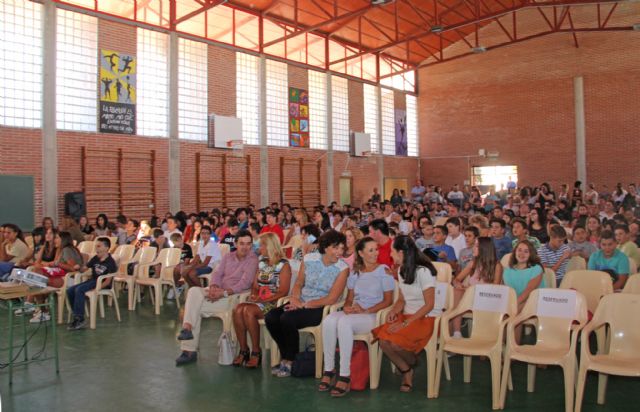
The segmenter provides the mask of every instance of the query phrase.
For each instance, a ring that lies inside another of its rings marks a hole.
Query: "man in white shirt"
[[[174,247],[173,243],[170,239],[172,234],[177,233],[181,235],[182,235],[182,233],[177,227],[177,222],[175,217],[171,216],[172,217],[168,217],[166,221],[167,225],[167,229],[164,233],[164,237],[168,240],[169,244],[170,247]]]
[[[447,195],[447,199],[451,202],[461,207],[464,201],[464,193],[459,189],[459,185],[455,184],[452,189]]]
[[[211,239],[211,229],[208,225],[201,228],[200,236],[201,240],[199,242],[197,254],[188,265],[184,266],[182,272],[182,276],[186,283],[191,287],[196,286],[200,286],[200,281],[199,277],[211,273],[216,265],[222,258],[220,250],[216,242]]]
[[[461,223],[459,217],[451,217],[447,220],[446,224],[448,231],[448,235],[445,241],[445,244],[451,246],[455,252],[456,258],[459,258],[461,250],[467,247],[466,242],[464,236],[461,232]]]

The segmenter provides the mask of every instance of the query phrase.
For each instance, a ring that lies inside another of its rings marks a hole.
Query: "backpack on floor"
[[[353,347],[351,358],[351,381],[350,386],[351,390],[360,391],[365,390],[369,385],[370,370],[368,346],[365,342],[359,341],[355,341]]]
[[[310,377],[315,376],[315,370],[316,358],[315,345],[308,345],[304,351],[300,352],[295,355],[295,359],[292,364],[291,375],[295,377]]]

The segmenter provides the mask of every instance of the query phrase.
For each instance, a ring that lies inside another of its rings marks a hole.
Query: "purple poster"
[[[408,152],[407,143],[406,116],[406,111],[397,109],[395,112],[395,154],[402,156],[407,156]]]

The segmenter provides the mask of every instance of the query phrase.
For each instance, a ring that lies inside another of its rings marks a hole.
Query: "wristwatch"
[[[408,321],[404,320],[402,323],[403,327],[407,327],[409,323]]]

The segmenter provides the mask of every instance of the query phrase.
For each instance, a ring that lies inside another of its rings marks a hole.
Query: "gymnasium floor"
[[[462,363],[460,357],[451,358],[453,380],[449,382],[443,379],[440,398],[429,401],[426,396],[426,371],[424,358],[420,359],[412,394],[399,393],[400,378],[390,373],[388,362],[384,362],[380,388],[374,391],[352,392],[346,398],[332,399],[327,393],[317,393],[315,379],[271,378],[267,367],[254,371],[219,366],[216,362],[217,353],[216,340],[222,324],[217,320],[205,320],[202,337],[203,349],[197,364],[181,368],[173,366],[179,351],[175,338],[177,331],[177,311],[173,303],[164,304],[161,316],[154,316],[150,304],[146,303],[135,312],[123,311],[122,323],[115,322],[115,313],[108,307],[106,320],[98,319],[98,329],[69,332],[63,327],[59,337],[61,360],[61,374],[56,378],[52,362],[14,369],[14,385],[9,387],[7,369],[0,370],[0,393],[2,397],[2,412],[21,411],[140,411],[144,410],[167,411],[295,411],[308,410],[321,411],[360,410],[370,412],[394,410],[467,411],[491,411],[489,365],[486,361],[474,360],[471,384],[462,383]],[[506,411],[562,411],[564,403],[562,373],[558,367],[538,371],[536,393],[526,393],[526,368],[518,364],[513,368],[515,391],[507,396]],[[610,377],[606,405],[595,405],[596,375],[589,375],[583,411],[640,411],[640,379]],[[6,309],[0,309],[0,348],[6,345]],[[34,338],[31,354],[36,351],[42,341]],[[6,361],[7,352],[0,352],[2,361]]]

